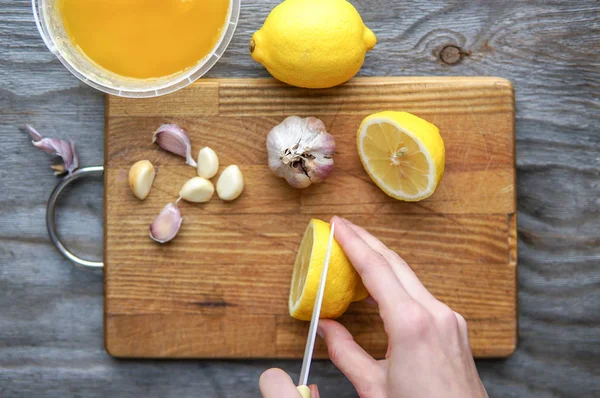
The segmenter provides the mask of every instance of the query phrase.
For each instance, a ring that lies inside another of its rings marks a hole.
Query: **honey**
[[[164,77],[192,67],[209,54],[216,45],[226,24],[229,10],[229,0],[58,0],[58,6],[66,32],[71,41],[90,59],[102,67],[112,72],[123,76],[142,79]]]

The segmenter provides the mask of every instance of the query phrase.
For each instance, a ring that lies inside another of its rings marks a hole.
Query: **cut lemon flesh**
[[[312,313],[327,249],[330,231],[330,224],[313,218],[309,223],[299,247],[296,258],[292,277],[289,300],[289,312],[292,317],[302,320],[311,320]],[[320,317],[325,318],[336,318],[342,315],[351,303],[368,297],[368,293],[364,287],[359,276],[335,239],[333,243]]]
[[[436,126],[410,113],[385,111],[368,116],[362,122],[357,135],[357,145],[360,158],[365,169],[377,186],[390,196],[400,200],[409,201],[417,201],[427,198],[433,194],[443,175],[445,164],[445,150],[444,143]]]

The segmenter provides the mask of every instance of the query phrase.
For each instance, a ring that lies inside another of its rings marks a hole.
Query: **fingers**
[[[295,385],[289,375],[280,369],[272,368],[264,372],[259,379],[259,388],[263,398],[299,398],[300,395]]]
[[[334,217],[331,222],[336,224],[335,233],[335,238],[359,274],[366,288],[379,305],[382,317],[384,321],[391,316],[398,313],[397,308],[404,303],[412,301],[411,297],[406,291],[400,282],[384,257],[379,253],[371,248],[348,224],[338,217]]]
[[[320,394],[318,388],[316,384],[311,384],[313,385],[309,385],[309,387],[311,394],[311,398],[320,398]]]
[[[377,306],[377,302],[375,300],[372,296],[368,296],[368,297],[361,301],[370,305],[372,305]]]
[[[409,294],[417,301],[426,307],[433,309],[440,303],[435,298],[424,286],[416,275],[404,260],[375,237],[366,230],[354,224],[347,220],[343,219],[342,221],[351,228],[374,250],[381,254],[387,260],[395,274]]]
[[[319,333],[325,341],[327,346],[330,359],[345,375],[358,391],[372,391],[383,384],[385,376],[382,372],[377,362],[358,345],[346,328],[336,321],[330,320],[319,320]]]
[[[460,314],[456,312],[454,312],[456,318],[458,323],[458,327],[460,336],[461,339],[466,346],[470,348],[468,333],[468,328],[467,323],[464,317]]]

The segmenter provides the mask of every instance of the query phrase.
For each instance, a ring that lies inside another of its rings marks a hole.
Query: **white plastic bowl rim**
[[[43,12],[44,2],[49,0],[31,0],[33,14],[38,31],[46,46],[72,74],[85,83],[103,92],[116,96],[141,98],[154,97],[171,93],[192,83],[210,70],[222,56],[231,41],[238,23],[241,5],[241,0],[229,0],[230,3],[226,26],[223,30],[220,38],[213,50],[194,67],[180,74],[174,74],[173,78],[159,84],[136,88],[121,87],[117,85],[100,82],[89,73],[82,70],[67,59],[55,41],[45,22]],[[144,79],[133,79],[140,81]]]

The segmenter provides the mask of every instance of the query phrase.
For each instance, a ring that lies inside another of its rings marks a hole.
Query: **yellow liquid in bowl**
[[[113,73],[132,78],[155,78],[167,76],[195,66],[199,61],[209,54],[216,45],[227,20],[229,0],[58,0],[59,9],[66,32],[73,43],[78,47],[93,61]]]

